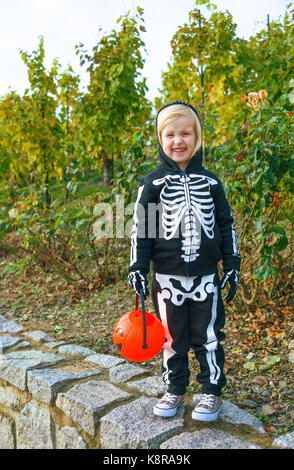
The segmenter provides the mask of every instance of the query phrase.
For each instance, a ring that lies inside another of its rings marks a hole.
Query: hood
[[[161,111],[167,107],[176,104],[181,104],[189,107],[197,116],[199,120],[202,129],[202,125],[200,117],[198,113],[195,108],[191,104],[181,101],[174,101],[162,107],[158,112],[156,116],[156,134],[159,147],[159,155],[161,163],[166,164],[172,168],[178,170],[180,169],[176,162],[166,155],[160,143],[158,134],[157,129],[158,116]],[[200,148],[191,158],[185,170],[196,170],[202,168],[202,163],[203,155],[202,144]]]

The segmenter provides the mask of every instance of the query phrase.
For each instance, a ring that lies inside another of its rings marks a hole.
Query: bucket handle
[[[146,316],[145,312],[144,297],[143,290],[141,287],[140,291],[140,295],[142,307],[143,317],[143,343],[142,347],[143,349],[147,349],[148,347],[146,343]],[[139,294],[136,293],[136,303],[135,307],[137,311],[138,310]]]

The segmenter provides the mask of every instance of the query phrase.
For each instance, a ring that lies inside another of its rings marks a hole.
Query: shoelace
[[[168,392],[162,397],[161,401],[163,402],[164,401],[171,402],[172,404],[177,400],[178,396],[179,395],[176,395],[172,394]]]
[[[214,395],[211,395],[203,394],[201,399],[197,406],[206,405],[212,408],[214,404],[214,399],[215,399]]]

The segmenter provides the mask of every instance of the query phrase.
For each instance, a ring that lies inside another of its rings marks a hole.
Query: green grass
[[[84,178],[80,175],[78,175],[76,183],[77,183],[77,190],[74,194],[70,194],[68,201],[65,203],[70,205],[70,204],[78,199],[80,200],[84,200],[91,196],[95,195],[99,192],[106,193],[108,190],[106,186],[104,185],[102,177],[96,170],[93,174],[85,175]],[[53,180],[49,186],[49,191],[52,196],[53,204],[55,206],[65,202],[65,183],[60,183]]]

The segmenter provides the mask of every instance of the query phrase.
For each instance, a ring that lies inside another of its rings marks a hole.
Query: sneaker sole
[[[179,408],[179,407],[183,405],[183,402],[176,407],[177,408],[167,409],[162,409],[155,406],[154,405],[153,411],[154,415],[162,417],[174,417],[177,412]]]
[[[223,408],[223,405],[221,405],[218,411],[214,413],[207,413],[195,412],[193,409],[192,415],[192,419],[202,421],[213,421],[217,419],[219,415]]]

